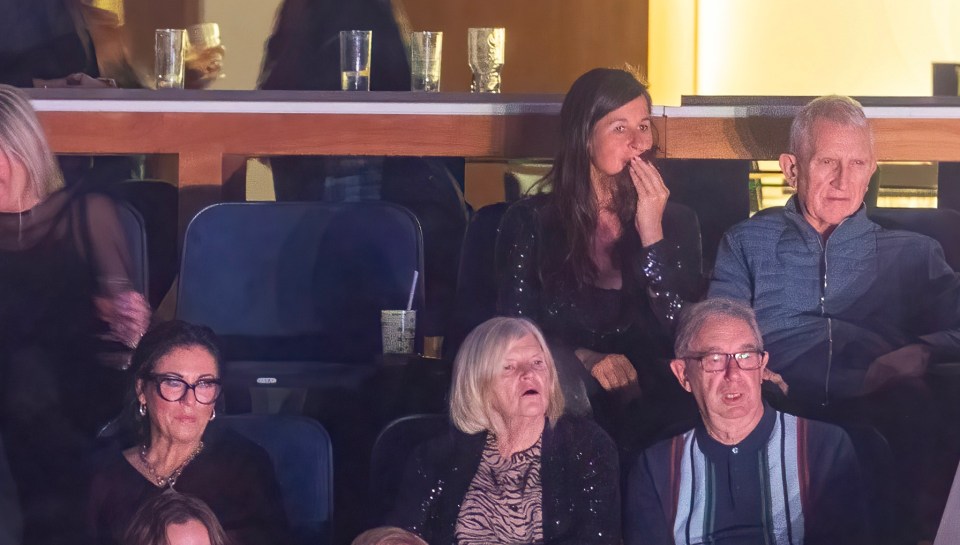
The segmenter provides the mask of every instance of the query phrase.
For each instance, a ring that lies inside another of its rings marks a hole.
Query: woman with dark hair
[[[144,336],[133,357],[134,376],[131,409],[139,434],[135,444],[124,450],[114,450],[97,464],[89,497],[88,526],[95,542],[103,544],[126,543],[120,540],[138,508],[150,500],[171,490],[190,494],[206,502],[217,516],[234,545],[270,545],[288,543],[287,524],[278,487],[270,460],[262,449],[248,440],[228,430],[207,427],[216,417],[215,405],[220,393],[219,351],[213,332],[208,328],[172,320],[159,325]]]
[[[157,496],[144,503],[136,513],[125,533],[122,541],[123,545],[231,545],[218,519],[204,502],[196,498],[174,492],[168,492]]]
[[[514,204],[504,216],[497,245],[498,307],[501,314],[527,317],[541,326],[557,358],[565,393],[573,411],[583,411],[586,403],[577,379],[582,379],[593,391],[616,392],[620,405],[672,386],[667,368],[655,366],[656,358],[669,356],[672,325],[683,301],[695,296],[700,277],[693,264],[680,263],[664,213],[669,193],[652,159],[655,148],[649,91],[629,71],[597,68],[582,75],[574,82],[562,105],[560,147],[551,170],[539,184],[546,192]],[[591,402],[609,403],[607,395],[591,395]]]

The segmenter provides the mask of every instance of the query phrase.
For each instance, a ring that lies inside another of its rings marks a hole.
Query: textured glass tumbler
[[[381,310],[382,339],[383,354],[412,354],[414,350],[416,319],[416,310]]]
[[[468,33],[468,62],[473,74],[471,92],[490,93],[501,93],[501,70],[504,63],[505,41],[505,28],[469,28]]]
[[[411,91],[437,92],[440,90],[442,45],[443,32],[422,31],[411,33],[410,47],[411,51]]]
[[[340,50],[341,88],[345,91],[370,91],[370,82],[372,31],[356,30],[340,31]]]
[[[183,88],[185,31],[181,29],[156,29],[155,34],[155,70],[156,78],[155,83],[157,89],[170,88]]]

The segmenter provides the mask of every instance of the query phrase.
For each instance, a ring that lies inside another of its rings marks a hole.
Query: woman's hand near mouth
[[[662,219],[669,193],[658,170],[649,162],[639,156],[633,158],[628,165],[628,172],[636,190],[638,197],[635,220],[635,225],[643,246],[648,247],[663,239]]]

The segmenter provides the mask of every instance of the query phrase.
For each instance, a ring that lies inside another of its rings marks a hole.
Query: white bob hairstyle
[[[549,371],[546,415],[550,425],[555,424],[564,411],[564,400],[557,376],[554,360],[539,328],[528,319],[508,317],[495,317],[479,325],[466,337],[454,361],[450,405],[450,417],[453,424],[462,432],[472,434],[488,431],[502,435],[503,418],[497,413],[493,403],[494,395],[492,385],[495,374],[501,369],[506,354],[513,342],[532,334],[543,349],[544,359]]]

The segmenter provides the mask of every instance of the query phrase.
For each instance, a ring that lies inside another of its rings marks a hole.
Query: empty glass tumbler
[[[184,29],[156,29],[155,34],[155,60],[156,88],[183,88],[184,64],[184,55],[185,33]]]
[[[442,42],[443,32],[423,31],[411,33],[410,47],[411,51],[411,90],[416,91],[436,92],[440,91],[441,71]]]
[[[501,89],[501,70],[504,63],[505,41],[505,28],[469,28],[468,33],[468,61],[473,74],[471,92],[490,93],[499,93]]]

